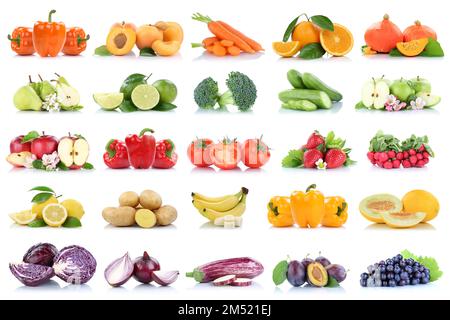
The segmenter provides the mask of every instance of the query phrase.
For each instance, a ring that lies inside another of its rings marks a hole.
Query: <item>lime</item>
[[[131,95],[131,99],[133,103],[137,107],[142,110],[149,110],[153,108],[158,104],[160,97],[158,90],[154,86],[146,84],[140,84],[133,90]]]
[[[12,220],[14,220],[14,222],[20,225],[26,225],[34,220],[36,220],[35,219],[37,215],[36,213],[32,213],[31,210],[25,210],[17,213],[13,213],[9,215]]]
[[[60,204],[48,204],[43,210],[42,214],[45,222],[48,226],[55,227],[59,227],[64,223],[68,216],[68,214],[66,208]]]
[[[124,98],[124,94],[122,93],[94,93],[93,96],[95,102],[104,109],[107,110],[113,110],[117,108],[122,102]]]
[[[128,76],[123,82],[120,88],[120,92],[124,94],[124,99],[128,99],[127,100],[131,99],[131,94],[135,87],[141,84],[147,84],[147,80],[150,76],[145,75],[137,73]]]
[[[162,79],[163,80],[158,80],[153,83],[153,85],[158,91],[160,95],[160,102],[169,103],[171,103],[176,99],[177,95],[177,88],[175,84],[171,81],[170,80]]]

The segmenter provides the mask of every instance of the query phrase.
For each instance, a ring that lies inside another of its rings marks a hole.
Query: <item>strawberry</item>
[[[155,159],[153,164],[153,168],[166,169],[173,167],[176,164],[178,157],[175,151],[175,146],[171,139],[167,139],[156,142],[156,150]]]
[[[319,159],[323,159],[323,153],[320,151],[316,149],[309,149],[311,150],[307,150],[304,154],[304,167],[307,168],[316,168],[316,164],[315,164]]]
[[[325,157],[325,161],[327,164],[327,168],[331,169],[336,168],[343,166],[347,159],[347,156],[345,152],[339,149],[329,149],[326,154]]]
[[[306,149],[311,150],[309,149],[314,149],[321,145],[325,144],[325,140],[323,136],[319,134],[320,133],[316,131],[312,133],[308,139],[307,143],[305,146]]]

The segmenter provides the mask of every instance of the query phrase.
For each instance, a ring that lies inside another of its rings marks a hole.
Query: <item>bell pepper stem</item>
[[[154,130],[149,128],[144,128],[139,134],[140,137],[142,137],[145,133],[150,132],[150,133],[154,133]]]
[[[105,147],[105,149],[108,153],[109,157],[112,158],[116,155],[116,150],[111,149],[110,146],[115,140],[114,139],[110,139]]]
[[[48,22],[52,22],[52,15],[57,12],[55,11],[57,10],[53,9],[49,12],[48,17]]]
[[[306,190],[306,192],[310,191],[312,189],[316,189],[316,184],[311,184]]]
[[[79,35],[77,38],[77,44],[79,45],[83,42],[85,42],[89,40],[90,39],[90,35],[88,34],[85,38],[81,38]]]
[[[20,41],[21,41],[20,35],[17,36],[17,38],[12,38],[11,35],[8,34],[8,40],[11,40],[9,41],[15,42],[19,45],[20,45]]]

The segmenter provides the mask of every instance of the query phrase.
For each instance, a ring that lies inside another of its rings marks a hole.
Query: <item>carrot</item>
[[[244,35],[244,34],[237,30],[232,27],[226,23],[222,21],[217,21],[218,23],[230,32],[234,34],[249,44],[252,49],[257,52],[260,51],[264,50],[260,44],[254,40]]]
[[[202,42],[204,48],[208,48],[206,47],[213,45],[214,43],[219,41],[219,39],[215,37],[207,37],[209,38],[205,38]]]
[[[231,32],[217,22],[212,20],[210,17],[202,15],[198,13],[192,16],[192,19],[202,22],[207,23],[209,29],[218,39],[223,40],[228,40],[233,41],[235,46],[239,47],[243,51],[249,53],[255,53],[255,52],[248,43],[235,34]]]
[[[224,56],[228,53],[227,52],[226,48],[222,46],[219,42],[216,42],[213,46],[213,54],[217,56]]]
[[[227,40],[222,40],[221,39],[220,44],[225,47],[230,47],[234,45],[233,41]]]
[[[238,47],[234,46],[229,46],[231,47],[227,47],[227,49],[228,53],[232,56],[236,56],[240,55],[241,51]]]
[[[206,47],[206,51],[210,53],[214,53],[213,52],[214,45],[209,45],[211,46]]]

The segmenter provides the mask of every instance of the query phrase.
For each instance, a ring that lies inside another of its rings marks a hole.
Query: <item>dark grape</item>
[[[399,274],[401,272],[401,268],[399,266],[395,266],[394,269],[394,273]]]
[[[360,281],[360,285],[363,287],[366,287],[367,285],[367,279],[361,279]]]
[[[382,287],[387,287],[388,285],[388,281],[382,281]]]
[[[409,274],[406,272],[401,272],[400,277],[402,280],[406,280],[409,279]]]
[[[380,266],[384,266],[386,264],[384,260],[382,260],[378,263]]]
[[[386,271],[390,272],[394,271],[394,269],[393,265],[390,265],[390,264],[386,266]]]
[[[396,256],[398,260],[403,260],[403,256],[400,254],[399,254]]]
[[[414,273],[414,277],[418,279],[422,278],[422,273],[417,271],[417,272]]]
[[[410,258],[409,257],[406,261],[407,265],[412,266],[414,264],[414,260]]]
[[[414,273],[419,271],[419,267],[415,266],[414,267],[413,265],[412,270]]]
[[[420,267],[420,263],[416,262],[415,262],[413,266],[419,268]]]
[[[423,278],[421,278],[420,281],[421,284],[425,284],[429,283],[430,279],[427,277]]]
[[[408,265],[405,267],[405,271],[410,274],[413,272],[412,267],[409,265]]]
[[[387,259],[386,262],[387,265],[392,265],[393,263],[392,259]]]
[[[363,280],[367,280],[369,277],[368,273],[362,273],[361,276],[362,281]]]
[[[381,279],[382,281],[387,280],[387,274],[385,273],[381,273]]]
[[[404,260],[402,260],[399,262],[399,266],[402,268],[404,268],[406,265],[406,261]]]
[[[424,272],[425,268],[422,266],[420,266],[419,269],[420,272]]]
[[[406,285],[406,281],[404,280],[400,280],[398,283],[399,286],[405,286]]]
[[[418,279],[411,279],[410,281],[410,285],[416,285],[420,283],[420,280]]]
[[[390,272],[391,273],[387,273],[387,279],[390,280],[394,279],[394,273]]]
[[[396,284],[395,280],[389,280],[388,282],[388,286],[391,287],[395,287],[396,285]]]
[[[394,280],[397,282],[399,282],[401,279],[399,274],[395,274],[394,276]]]

